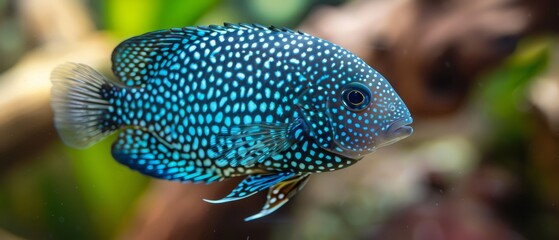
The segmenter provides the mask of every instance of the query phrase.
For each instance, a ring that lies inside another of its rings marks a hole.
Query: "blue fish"
[[[412,118],[406,106],[385,78],[361,59],[342,47],[299,31],[251,24],[225,24],[154,31],[128,39],[117,46],[112,55],[112,70],[117,80],[110,80],[92,68],[83,64],[67,63],[56,68],[50,76],[53,84],[51,104],[55,115],[55,125],[63,142],[72,147],[87,148],[113,132],[121,131],[112,146],[112,155],[118,162],[149,176],[180,182],[213,182],[240,176],[247,176],[230,194],[219,200],[205,200],[212,203],[220,203],[242,199],[268,189],[267,201],[259,213],[245,219],[247,221],[268,215],[283,205],[304,187],[311,174],[338,170],[354,164],[379,147],[393,143],[410,135]]]

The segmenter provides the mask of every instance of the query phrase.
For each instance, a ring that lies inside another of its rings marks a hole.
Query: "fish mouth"
[[[379,147],[389,145],[405,138],[409,136],[413,133],[413,127],[409,126],[412,122],[413,124],[413,119],[410,117],[405,118],[399,119],[395,121],[389,126],[384,135],[383,140]]]

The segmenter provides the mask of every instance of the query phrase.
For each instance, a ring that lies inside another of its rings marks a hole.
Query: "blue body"
[[[59,133],[67,144],[78,147],[87,147],[113,131],[122,130],[111,151],[116,160],[147,175],[176,181],[211,182],[237,176],[249,175],[229,196],[216,202],[231,201],[249,196],[259,191],[270,188],[268,199],[263,211],[249,219],[266,215],[278,208],[304,186],[310,174],[340,169],[353,164],[378,147],[394,142],[411,134],[409,111],[387,81],[377,72],[349,51],[327,41],[299,32],[271,27],[227,24],[223,26],[174,29],[152,32],[124,41],[113,52],[113,71],[120,82],[111,82],[85,65],[73,64],[63,65],[53,72],[53,106]]]

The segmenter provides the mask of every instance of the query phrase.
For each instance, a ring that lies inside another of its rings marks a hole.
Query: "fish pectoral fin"
[[[235,167],[240,166],[249,167],[257,163],[261,163],[266,159],[285,150],[290,147],[295,140],[291,133],[299,122],[297,121],[292,124],[276,123],[258,123],[228,127],[223,127],[220,133],[212,137],[210,142],[213,147],[208,151],[209,157],[215,159],[215,164],[219,167]]]
[[[329,116],[324,111],[320,111],[312,109],[306,109],[303,105],[303,117],[309,126],[308,133],[315,141],[318,144],[323,148],[328,148],[332,142],[333,136],[333,131],[324,131],[324,129],[331,129],[331,120]]]
[[[278,183],[269,189],[266,202],[264,206],[260,212],[252,216],[245,218],[245,221],[249,221],[263,217],[275,211],[288,202],[291,197],[292,197],[302,189],[308,181],[310,174],[304,174],[302,175],[297,175]]]
[[[320,82],[329,79],[329,75],[325,75],[316,80],[315,84],[307,87],[298,97],[297,105],[299,106],[302,117],[307,123],[309,127],[308,130],[309,136],[311,136],[317,144],[326,149],[330,147],[335,136],[333,135],[335,130],[332,125],[332,118],[334,114],[329,112],[332,107],[327,105],[331,102],[329,98],[322,98],[322,95],[316,93],[322,91]]]
[[[150,132],[139,129],[125,129],[119,135],[112,147],[112,155],[118,162],[142,173],[157,178],[175,181],[188,182],[204,182],[208,183],[221,180],[221,176],[217,175],[213,169],[202,166],[197,166],[195,161],[190,158],[190,154],[183,154],[181,150],[172,147],[167,143]]]
[[[225,197],[221,199],[217,200],[212,200],[204,199],[204,201],[211,203],[222,203],[239,200],[251,196],[276,184],[297,175],[292,172],[278,172],[280,173],[268,174],[263,174],[253,175],[249,176],[242,181],[234,190]]]

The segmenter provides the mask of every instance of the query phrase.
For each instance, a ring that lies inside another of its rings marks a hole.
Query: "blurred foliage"
[[[551,51],[557,42],[553,37],[542,37],[524,41],[515,54],[508,59],[504,64],[485,76],[480,85],[480,95],[473,97],[478,101],[485,111],[491,131],[488,135],[491,139],[484,150],[490,162],[504,168],[513,173],[522,185],[523,193],[509,206],[500,206],[507,209],[502,209],[515,228],[530,239],[546,239],[552,234],[558,234],[550,224],[557,224],[556,219],[545,205],[544,189],[542,187],[541,169],[534,166],[533,145],[537,138],[535,130],[537,124],[533,107],[528,101],[528,95],[532,83],[548,70]]]
[[[528,159],[530,140],[533,139],[534,121],[533,112],[528,101],[528,93],[530,84],[548,68],[551,47],[554,42],[549,38],[538,38],[524,41],[515,54],[499,67],[483,77],[480,83],[479,96],[474,96],[487,116],[488,125],[492,131],[487,135],[490,139],[487,145],[494,154],[495,161],[517,173],[526,173],[526,159]]]
[[[112,137],[86,151],[71,149],[63,146],[64,150],[68,155],[72,164],[72,171],[76,176],[76,181],[78,185],[83,186],[82,191],[83,199],[88,208],[92,210],[89,214],[96,229],[106,237],[113,234],[122,221],[124,216],[132,210],[135,205],[134,202],[143,189],[148,179],[113,160],[109,150],[115,137]],[[102,208],[104,211],[97,211]]]
[[[92,239],[107,238],[114,235],[127,215],[131,214],[135,202],[145,185],[147,179],[112,160],[110,154],[110,139],[86,151],[81,151],[68,148],[58,142],[37,155],[35,159],[2,177],[0,185],[0,224],[16,234],[27,238],[40,238],[47,236],[57,239]]]
[[[246,22],[255,22],[264,25],[268,25],[292,27],[296,26],[314,7],[326,5],[339,5],[347,0],[230,0],[229,3],[235,10],[241,13]]]
[[[478,98],[484,103],[485,109],[489,116],[499,136],[508,139],[518,139],[525,138],[530,130],[528,122],[530,122],[528,108],[527,97],[528,85],[547,68],[549,60],[549,53],[552,42],[553,43],[552,39],[543,38],[541,39],[534,39],[523,42],[516,54],[512,56],[500,67],[496,69],[483,78],[480,84],[482,97]]]
[[[27,45],[22,27],[21,19],[16,16],[14,12],[14,3],[7,0],[0,0],[0,57],[0,72],[4,71],[15,64],[16,60],[24,54]]]
[[[202,1],[194,0],[163,0],[159,1],[147,0],[112,0],[103,2],[102,9],[104,13],[102,26],[121,37],[128,37],[156,29],[161,29],[201,24],[220,24],[224,22],[253,22],[266,25],[295,27],[313,7],[320,5],[336,5],[345,2],[345,0],[206,0]]]
[[[531,83],[541,75],[549,68],[550,52],[555,41],[551,38],[541,38],[524,41],[517,52],[507,60],[504,64],[485,76],[480,84],[480,96],[474,96],[481,104],[486,114],[492,130],[491,146],[497,152],[504,153],[501,163],[515,168],[515,172],[523,170],[525,162],[514,162],[509,159],[525,159],[530,142],[534,137],[534,113],[532,105],[528,101],[528,95]]]
[[[58,142],[53,143],[46,149],[37,149],[33,159],[20,159],[25,163],[0,177],[0,227],[22,237],[37,239],[51,238],[56,239],[108,239],[116,237],[132,216],[137,201],[146,187],[149,178],[129,169],[113,160],[110,154],[110,145],[114,140],[114,136],[86,150],[71,149]],[[267,25],[295,26],[312,7],[321,4],[340,4],[343,0],[194,0],[110,0],[100,1],[90,0],[91,14],[98,21],[100,28],[120,38],[129,37],[157,29],[202,24],[220,24],[224,22],[256,22]],[[500,153],[503,165],[509,165],[516,169],[522,169],[525,165],[511,160],[524,158],[517,156],[526,154],[526,144],[532,133],[533,120],[526,99],[527,89],[530,83],[548,67],[549,50],[554,41],[545,37],[524,42],[516,54],[500,67],[485,76],[473,98],[481,103],[493,128],[488,135],[493,136],[492,143]],[[0,71],[12,66],[27,48],[24,31],[9,1],[0,0],[0,67]],[[348,229],[334,227],[343,225],[338,213],[325,212],[317,218],[323,219],[330,228],[326,228],[322,225],[314,225],[323,238]],[[361,229],[366,222],[376,222],[385,207],[372,206],[376,211],[369,215],[362,214],[359,222],[346,224]],[[364,205],[373,204],[367,196],[359,197]],[[394,203],[394,199],[378,198],[387,204]],[[354,211],[359,215],[359,207]]]
[[[219,0],[206,0],[202,1],[194,0],[163,0],[159,1],[145,0],[113,0],[109,1],[105,1],[105,25],[108,30],[120,36],[131,36],[141,34],[151,30],[193,25],[201,17],[219,3]]]

